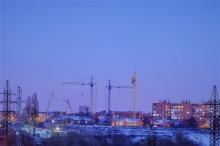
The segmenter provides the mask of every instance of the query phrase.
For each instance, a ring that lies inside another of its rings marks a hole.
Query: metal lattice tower
[[[136,110],[136,73],[135,71],[132,77],[132,87],[133,91],[132,104],[132,111],[135,112]]]
[[[0,93],[1,94],[3,94],[3,100],[1,101],[0,102],[3,106],[3,131],[6,136],[8,135],[10,124],[10,118],[11,108],[11,104],[15,102],[12,102],[11,97],[14,94],[11,91],[9,84],[9,82],[7,79],[5,88],[3,92],[4,93]]]
[[[219,146],[219,137],[220,133],[219,135],[220,125],[220,120],[219,116],[220,116],[219,112],[220,106],[220,102],[217,90],[217,86],[215,85],[214,84],[213,88],[210,101],[209,101],[210,113],[209,117],[210,119],[210,146]]]
[[[90,86],[90,110],[92,114],[94,111],[94,86],[97,86],[97,83],[94,82],[94,78],[92,77],[91,77],[90,82],[85,83],[77,82],[64,82],[61,84],[71,84],[75,85],[86,86],[84,85]]]
[[[94,84],[93,77],[91,77],[90,88],[90,108],[92,114],[94,110]]]
[[[108,88],[108,113],[111,113],[111,90],[114,88],[122,89],[127,88],[125,89],[130,89],[133,87],[129,86],[124,86],[112,85],[110,80],[109,79],[108,84],[106,87]]]
[[[22,106],[22,101],[23,103],[22,98],[22,91],[21,87],[18,87],[17,92],[16,105],[17,105],[16,109],[17,107],[17,120],[20,121],[21,120]]]
[[[109,79],[108,84],[108,107],[107,105],[108,113],[112,112],[111,111],[111,89],[112,89],[111,85],[111,81]]]

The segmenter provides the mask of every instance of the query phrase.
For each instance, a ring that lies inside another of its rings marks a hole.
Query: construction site
[[[57,138],[57,143],[61,143],[57,146],[94,145],[103,145],[107,146],[122,145],[126,144],[120,139],[123,139],[128,142],[126,145],[133,145],[162,146],[182,145],[178,142],[178,138],[181,138],[187,141],[189,146],[219,146],[219,139],[220,117],[219,113],[220,107],[220,102],[216,84],[213,88],[210,99],[205,104],[208,108],[208,116],[209,126],[201,128],[197,127],[180,127],[177,131],[174,127],[160,127],[156,126],[155,115],[158,121],[158,116],[162,116],[153,112],[148,114],[136,110],[136,73],[134,72],[131,79],[131,85],[125,86],[112,84],[110,79],[105,87],[107,90],[107,110],[96,112],[94,112],[94,88],[97,84],[92,76],[90,82],[61,82],[62,87],[64,85],[89,86],[90,90],[90,106],[80,106],[79,111],[74,113],[69,99],[62,99],[62,102],[66,104],[70,112],[56,111],[50,111],[51,102],[55,95],[54,90],[48,100],[46,112],[39,109],[38,94],[34,93],[25,100],[22,94],[22,88],[17,86],[17,91],[12,91],[8,80],[6,81],[4,90],[0,92],[1,95],[0,102],[2,108],[0,116],[0,146],[49,146],[53,145],[53,141]],[[114,88],[119,89],[127,89],[132,91],[131,96],[131,100],[132,106],[130,111],[113,111],[111,103],[111,93]],[[171,139],[177,139],[176,143],[168,140]],[[168,116],[166,121],[173,120]],[[88,143],[93,140],[94,144]],[[175,105],[172,107],[180,107]],[[172,119],[176,122],[178,120]],[[75,141],[72,144],[71,141]]]

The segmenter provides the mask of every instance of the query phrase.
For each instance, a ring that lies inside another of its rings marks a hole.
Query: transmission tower
[[[22,91],[21,87],[18,87],[17,90],[17,96],[16,100],[17,110],[17,120],[20,121],[21,120],[22,108],[22,101],[23,103],[22,98]]]
[[[210,146],[219,146],[219,138],[220,122],[219,115],[220,117],[219,110],[220,106],[220,102],[218,94],[217,87],[218,86],[214,85],[213,88],[210,101],[209,100],[208,106],[209,104],[210,114],[209,116],[210,120]]]
[[[9,131],[10,123],[11,104],[16,103],[16,102],[11,100],[11,96],[16,94],[12,93],[12,92],[9,85],[9,81],[7,79],[6,81],[6,85],[4,90],[3,93],[0,93],[1,94],[3,95],[3,100],[1,101],[0,102],[3,106],[3,133],[7,136]]]

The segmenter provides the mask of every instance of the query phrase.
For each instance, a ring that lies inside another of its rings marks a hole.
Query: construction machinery
[[[73,85],[86,86],[90,86],[90,110],[92,114],[94,110],[94,86],[98,85],[96,84],[98,83],[95,83],[93,78],[92,76],[90,82],[84,82],[86,83],[80,82],[64,82],[61,84],[65,84],[69,85],[67,84]]]
[[[124,89],[132,89],[132,87],[130,86],[123,86],[115,85],[111,84],[111,82],[109,79],[108,84],[106,87],[108,88],[108,113],[111,113],[111,91],[113,88]]]
[[[52,91],[48,101],[46,112],[46,120],[48,118],[50,107],[53,97],[54,99],[55,93],[56,92]]]
[[[67,105],[71,113],[73,113],[72,107],[70,103],[69,99],[63,99],[63,100]]]
[[[136,72],[134,72],[132,78],[132,88],[133,92],[132,103],[132,111],[135,112],[136,110]]]

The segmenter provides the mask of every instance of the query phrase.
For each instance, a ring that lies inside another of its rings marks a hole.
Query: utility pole
[[[108,113],[112,112],[111,111],[111,90],[114,88],[122,89],[123,88],[131,89],[133,87],[129,86],[122,86],[112,85],[110,80],[109,79],[107,87],[108,89]]]
[[[86,86],[84,85],[90,86],[90,110],[92,114],[94,110],[94,86],[98,84],[94,82],[94,78],[92,77],[91,76],[90,82],[85,83],[77,82],[64,82],[61,84],[70,84],[75,85]]]
[[[219,140],[220,136],[219,132],[220,128],[220,121],[219,116],[220,116],[219,112],[220,105],[219,94],[218,96],[217,86],[215,85],[214,84],[211,96],[211,98],[208,104],[209,106],[210,111],[209,115],[210,121],[210,146],[219,146]]]

